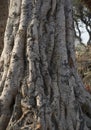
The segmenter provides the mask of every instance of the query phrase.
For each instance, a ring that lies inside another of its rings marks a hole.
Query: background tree
[[[74,22],[75,34],[76,38],[81,42],[77,45],[76,46],[76,50],[78,50],[77,53],[78,70],[80,73],[84,82],[84,84],[89,84],[90,87],[91,85],[91,80],[90,82],[91,72],[91,65],[90,67],[91,61],[91,57],[90,59],[91,51],[91,13],[89,9],[90,9],[88,4],[91,4],[87,1],[86,3],[84,0],[84,4],[80,3],[82,2],[77,0],[72,2],[74,3]],[[86,41],[84,45],[82,38],[82,34],[85,30],[88,32],[89,38],[87,42],[87,46],[85,45],[86,43]],[[82,27],[84,31],[82,32]]]
[[[83,2],[76,0],[75,0],[74,2],[73,0],[74,6],[74,27],[78,32],[78,34],[75,30],[75,35],[77,38],[77,40],[78,38],[81,44],[82,42],[82,38],[81,37],[82,33],[80,28],[82,27],[80,27],[83,23],[85,26],[85,28],[88,33],[89,37],[88,42],[87,40],[87,45],[90,45],[91,43],[91,13],[89,9],[87,8],[88,7],[81,3]]]
[[[85,89],[82,82],[77,73],[75,58],[74,43],[73,23],[72,12],[72,5],[71,0],[17,0],[16,1],[10,0],[9,11],[6,29],[4,39],[4,48],[0,60],[1,81],[0,86],[1,91],[0,102],[0,130],[62,130],[91,130],[91,96]]]

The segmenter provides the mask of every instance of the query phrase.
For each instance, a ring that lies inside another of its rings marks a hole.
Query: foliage
[[[89,46],[84,47],[82,44],[78,44],[80,45],[76,46],[76,55],[78,66],[78,71],[80,75],[83,80],[86,90],[90,93],[91,93],[91,47]]]
[[[79,0],[90,10],[91,10],[91,0]]]

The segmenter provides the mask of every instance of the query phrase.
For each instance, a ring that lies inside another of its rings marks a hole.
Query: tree
[[[76,61],[75,60],[74,41],[73,24],[72,11],[72,7],[71,0],[31,0],[15,0],[17,1],[10,0],[9,11],[6,29],[4,39],[4,48],[0,60],[1,81],[0,85],[1,85],[0,89],[1,93],[0,100],[0,130],[80,130],[89,130],[91,127],[91,95],[86,91],[82,82],[80,78],[77,73]]]
[[[91,43],[91,10],[89,10],[90,8],[89,4],[90,6],[90,0],[84,1],[86,0],[80,0],[82,1],[75,0],[74,2],[73,0],[74,9],[73,13],[74,11],[74,26],[75,30],[78,30],[74,32],[76,33],[75,34],[76,38],[81,42],[79,43],[82,43],[83,45],[81,35],[82,33],[80,29],[81,24],[84,24],[85,26],[86,31],[88,32],[89,38],[87,42],[87,45],[90,45]],[[84,4],[82,4],[83,1]]]
[[[75,5],[74,12],[74,18],[75,28],[77,29],[78,33],[78,35],[76,32],[76,37],[78,38],[81,43],[82,43],[81,34],[82,34],[80,28],[82,22],[85,26],[87,33],[88,31],[89,38],[87,42],[87,45],[90,45],[91,43],[91,22],[90,24],[91,18],[91,13],[85,6],[84,8],[84,4],[83,6],[81,2],[79,4]]]
[[[2,10],[0,13],[0,56],[2,51],[3,45],[3,40],[4,34],[6,23],[6,21],[8,13],[8,1],[4,0],[2,1],[0,1],[0,10]]]

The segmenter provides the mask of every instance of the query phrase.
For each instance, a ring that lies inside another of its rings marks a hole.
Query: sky
[[[86,31],[85,27],[81,29],[82,31],[82,36],[81,34],[82,41],[85,45],[86,44],[89,38],[88,32]]]
[[[86,31],[85,24],[84,25],[81,21],[79,24],[80,31],[81,29],[81,34],[82,42],[85,44],[87,44],[87,42],[89,38],[88,32]]]

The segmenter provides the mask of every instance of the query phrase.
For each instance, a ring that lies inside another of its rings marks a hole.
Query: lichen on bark
[[[0,70],[3,66],[2,73],[1,85],[0,108],[0,130],[62,130],[90,130],[91,126],[89,122],[91,122],[90,116],[91,114],[91,107],[90,103],[91,101],[91,97],[89,93],[85,91],[84,86],[80,78],[77,73],[74,49],[73,19],[72,16],[72,7],[71,0],[32,0],[34,1],[26,0],[15,0],[17,1],[10,0],[9,13],[5,34],[4,41],[4,48],[1,56],[0,65]]]

